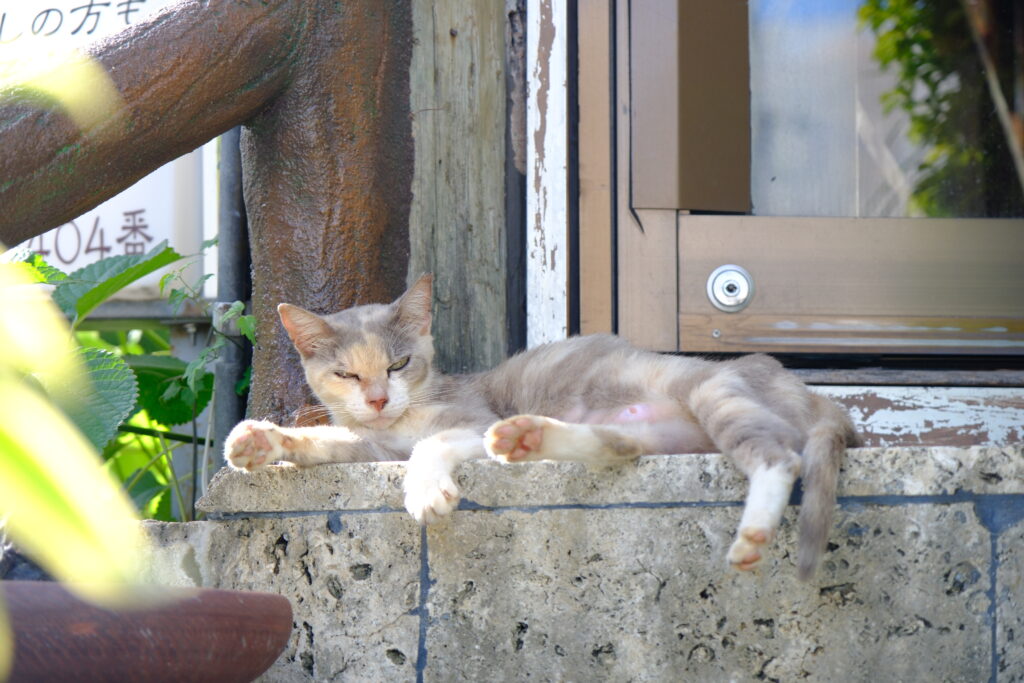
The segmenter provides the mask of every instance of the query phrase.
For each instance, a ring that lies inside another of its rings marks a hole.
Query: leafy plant
[[[53,299],[71,322],[79,346],[77,352],[91,381],[58,404],[103,456],[108,468],[119,480],[144,516],[160,519],[190,519],[193,515],[193,500],[184,493],[195,479],[200,441],[204,446],[203,463],[209,458],[209,438],[172,432],[170,428],[194,421],[210,403],[213,392],[213,374],[207,370],[225,344],[235,342],[214,331],[197,358],[188,363],[171,355],[168,337],[153,330],[84,330],[83,325],[90,313],[121,288],[158,269],[182,259],[181,255],[162,243],[148,253],[105,258],[67,275],[49,265],[40,256],[24,254],[19,268],[33,280],[53,287]],[[202,282],[189,284],[182,279],[183,268],[163,276],[159,286],[176,308],[188,301],[204,306],[199,293]],[[190,473],[182,475],[174,468],[175,450],[191,443],[194,463]],[[253,317],[243,315],[245,304],[236,301],[227,313],[252,340]],[[40,376],[41,385],[53,395],[65,395],[60,374]],[[173,514],[172,497],[179,513]]]
[[[1010,149],[1020,141],[1003,133],[985,77],[990,66],[1003,91],[1013,92],[1012,32],[993,30],[991,40],[1003,40],[1002,61],[986,66],[972,38],[966,4],[961,0],[865,0],[858,10],[859,21],[876,36],[873,56],[884,69],[895,69],[898,84],[881,98],[884,110],[902,109],[909,118],[911,140],[930,149],[919,168],[920,174],[912,195],[914,206],[925,215],[939,217],[1016,217],[1024,210],[1024,199]],[[993,13],[991,27],[1012,26],[1013,2],[993,2],[986,5]]]

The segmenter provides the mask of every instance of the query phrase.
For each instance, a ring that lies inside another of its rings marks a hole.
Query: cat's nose
[[[374,408],[379,412],[382,412],[388,401],[386,397],[374,399],[367,399],[366,403]]]

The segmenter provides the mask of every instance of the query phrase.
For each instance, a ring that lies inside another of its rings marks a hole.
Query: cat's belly
[[[681,420],[685,419],[679,408],[674,402],[666,401],[652,401],[608,408],[592,409],[580,403],[554,417],[566,422],[590,424],[609,424],[651,423],[669,420]]]
[[[713,452],[717,449],[701,428],[685,415],[677,404],[671,401],[651,401],[604,409],[590,409],[580,403],[557,417],[566,422],[622,426],[625,430],[637,434],[649,446],[652,453],[694,453]]]

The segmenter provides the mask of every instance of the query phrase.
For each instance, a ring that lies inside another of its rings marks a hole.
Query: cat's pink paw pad
[[[768,542],[770,538],[770,534],[767,530],[754,528],[756,529],[745,529],[741,531],[741,535],[750,542],[757,545],[762,545]]]
[[[237,425],[227,436],[225,448],[225,460],[234,469],[250,471],[260,469],[276,459],[281,450],[282,435],[271,422],[247,420]]]
[[[496,423],[485,433],[485,447],[491,457],[508,462],[514,462],[528,459],[538,454],[543,442],[544,428],[547,422],[544,418],[533,416],[516,416]]]
[[[772,534],[770,530],[759,528],[745,528],[740,530],[738,537],[731,546],[727,556],[729,562],[732,567],[741,571],[751,571],[758,566],[762,558],[762,549],[771,539]]]

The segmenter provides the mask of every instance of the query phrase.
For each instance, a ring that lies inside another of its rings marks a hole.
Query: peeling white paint
[[[950,387],[911,387],[817,386],[815,391],[832,397],[847,407],[856,426],[873,446],[950,445],[1009,445],[1024,442],[1024,389],[1012,388]]]
[[[567,0],[527,0],[527,169],[526,176],[527,198],[527,287],[527,347],[567,337],[568,331],[568,212],[567,67]]]

